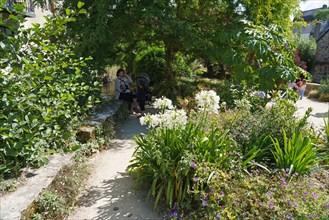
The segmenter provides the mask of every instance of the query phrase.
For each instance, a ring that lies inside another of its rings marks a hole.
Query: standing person
[[[118,100],[123,100],[127,102],[129,102],[128,103],[130,110],[131,113],[135,113],[134,112],[135,107],[138,111],[138,105],[136,95],[133,94],[126,83],[125,79],[124,78],[125,74],[125,70],[123,69],[118,69],[117,72],[117,78],[115,82],[115,99]]]
[[[145,103],[147,99],[147,97],[150,93],[149,84],[150,80],[149,76],[145,73],[141,74],[137,77],[137,91],[136,96],[137,94],[137,100],[141,111],[141,115],[144,115],[145,107]]]
[[[299,99],[302,99],[304,95],[306,87],[306,79],[303,79],[299,87],[298,88],[298,95]]]

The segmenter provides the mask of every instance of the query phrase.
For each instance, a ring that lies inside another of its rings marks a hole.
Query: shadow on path
[[[100,186],[95,186],[91,187],[81,199],[80,207],[90,207],[94,205],[100,201],[104,201],[102,205],[98,206],[97,213],[92,219],[96,220],[113,219],[156,219],[154,218],[148,217],[143,214],[143,211],[145,211],[144,206],[151,210],[152,206],[151,201],[146,200],[146,192],[134,190],[132,186],[133,186],[133,178],[129,175],[125,173],[120,173],[120,175],[114,179],[105,179]]]

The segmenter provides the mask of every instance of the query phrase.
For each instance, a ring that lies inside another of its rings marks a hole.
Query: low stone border
[[[320,84],[316,83],[308,83],[307,81],[305,92],[306,97],[310,91],[315,90],[319,90],[320,88]]]
[[[29,170],[26,175],[32,177],[28,177],[26,182],[24,186],[20,187],[15,191],[5,196],[1,197],[0,206],[0,220],[12,220],[21,218],[21,214],[38,196],[44,189],[48,188],[51,183],[54,179],[61,168],[70,163],[73,154],[61,155],[57,154],[50,157],[52,157],[47,165],[36,170]]]
[[[31,203],[33,203],[44,189],[47,189],[55,178],[58,173],[64,166],[69,164],[74,154],[69,154],[63,155],[57,154],[51,156],[47,165],[36,170],[28,170],[27,176],[31,176],[27,178],[26,183],[15,191],[11,193],[6,194],[5,196],[1,196],[0,201],[0,220],[10,220],[21,219],[21,213],[29,207]],[[91,139],[95,137],[95,126],[102,126],[107,119],[115,114],[123,103],[115,101],[111,103],[105,108],[102,111],[93,113],[89,120],[85,121],[85,125],[81,127],[79,132],[85,132],[91,135]]]

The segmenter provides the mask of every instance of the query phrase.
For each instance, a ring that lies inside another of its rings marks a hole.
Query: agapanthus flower
[[[140,122],[142,125],[146,125],[150,128],[170,129],[177,128],[184,128],[188,121],[187,113],[183,110],[179,110],[175,109],[173,110],[166,110],[164,113],[160,114],[149,115],[149,114],[145,116],[140,118]]]
[[[220,99],[216,92],[212,90],[208,90],[210,91],[202,91],[196,94],[195,99],[197,103],[199,110],[204,111],[202,110],[206,110],[213,113],[218,113],[219,105],[219,101]]]
[[[172,101],[170,99],[163,97],[159,99],[156,99],[153,105],[154,105],[154,108],[163,110],[166,109],[173,109]]]

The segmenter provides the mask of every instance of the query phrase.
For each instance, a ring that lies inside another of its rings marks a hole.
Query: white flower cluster
[[[213,113],[218,113],[219,105],[220,98],[219,97],[216,93],[215,91],[211,90],[207,91],[202,91],[196,94],[195,99],[199,108],[199,110],[206,110]]]
[[[140,123],[143,125],[147,125],[151,128],[169,129],[178,128],[184,128],[187,123],[188,119],[186,112],[183,110],[172,109],[174,110],[167,110],[163,113],[161,114],[147,115],[145,116],[140,118]]]
[[[248,112],[251,108],[252,107],[250,101],[244,98],[239,100],[234,100],[234,102],[237,108],[242,109],[248,110]]]
[[[163,97],[159,99],[156,99],[154,103],[155,104],[153,104],[156,109],[162,109],[160,110],[169,109],[173,109],[172,101],[170,99]]]

